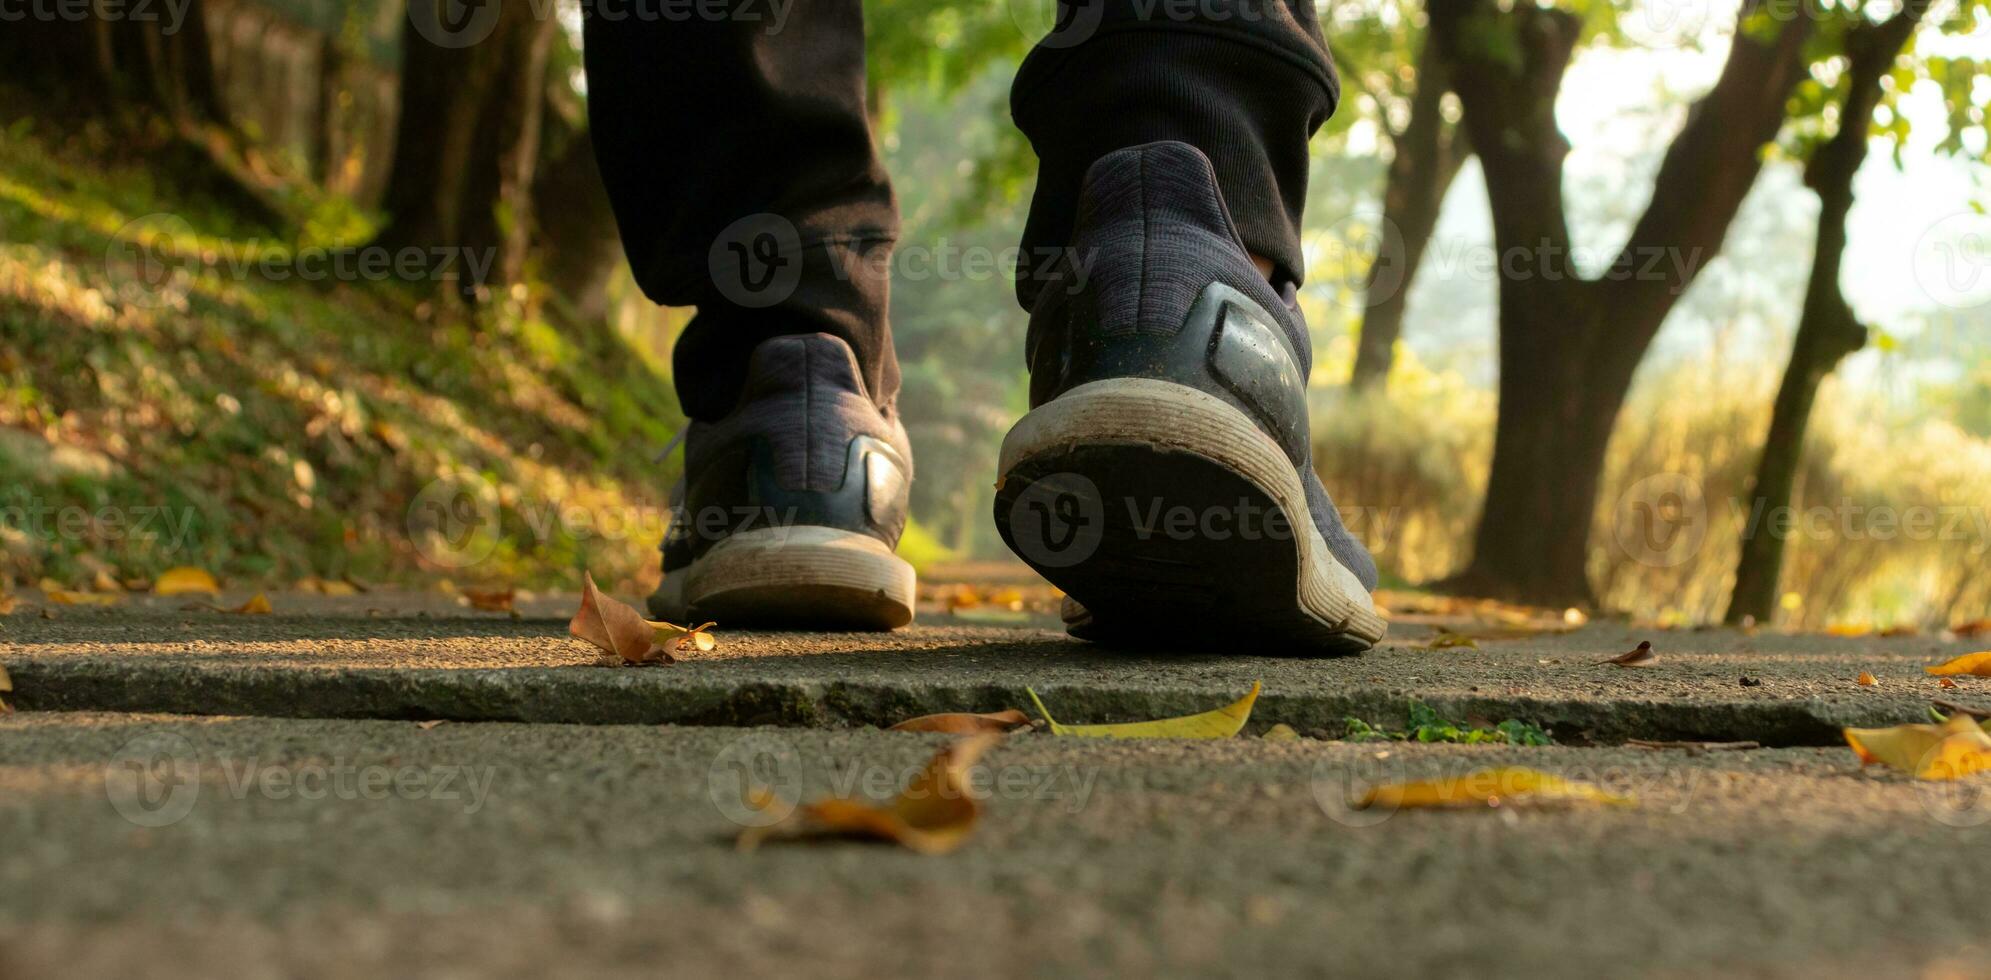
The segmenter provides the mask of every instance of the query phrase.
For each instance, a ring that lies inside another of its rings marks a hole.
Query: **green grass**
[[[305,249],[363,244],[372,224],[344,201],[296,191],[287,196],[302,232],[274,242],[222,208],[185,195],[133,158],[110,133],[84,131],[43,138],[17,123],[0,145],[0,533],[6,540],[4,574],[19,582],[84,580],[101,567],[122,578],[144,578],[170,565],[197,564],[231,578],[278,586],[308,576],[417,583],[441,578],[537,587],[571,583],[584,564],[603,582],[651,578],[665,490],[676,474],[650,461],[682,424],[657,344],[601,324],[553,325],[537,287],[518,290],[471,312],[437,300],[432,284],[274,279],[255,266],[264,257],[284,269]],[[453,501],[466,521],[443,527],[492,546],[463,565],[430,534],[425,501]]]
[[[1490,728],[1482,728],[1446,719],[1426,703],[1414,699],[1408,704],[1406,729],[1392,730],[1372,725],[1356,717],[1346,717],[1344,740],[1358,742],[1381,741],[1411,741],[1424,743],[1546,745],[1554,744],[1551,735],[1539,725],[1517,719],[1508,719]]]

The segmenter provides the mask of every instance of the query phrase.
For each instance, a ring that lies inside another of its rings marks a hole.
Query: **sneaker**
[[[663,547],[663,584],[647,601],[652,616],[675,622],[714,620],[728,625],[836,629],[888,630],[906,625],[914,618],[915,571],[893,552],[906,523],[912,466],[904,426],[877,407],[866,392],[855,357],[847,343],[827,334],[776,337],[755,348],[738,408],[720,422],[691,422],[686,442],[686,478],[673,492],[673,519]]]
[[[1027,344],[1032,410],[1008,434],[1001,451],[994,518],[1007,545],[1069,596],[1066,621],[1073,634],[1092,639],[1140,639],[1212,628],[1257,644],[1319,652],[1358,653],[1380,641],[1387,627],[1370,598],[1377,578],[1373,560],[1347,530],[1311,466],[1306,386],[1311,346],[1290,285],[1276,291],[1256,269],[1236,232],[1207,157],[1186,143],[1161,142],[1115,151],[1088,170],[1068,260],[1036,289]]]

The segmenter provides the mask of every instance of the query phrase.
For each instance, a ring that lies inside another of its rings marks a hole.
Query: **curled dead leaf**
[[[153,592],[158,595],[165,596],[193,593],[219,595],[220,586],[212,574],[198,567],[182,566],[169,569],[159,575],[153,584]]]
[[[1659,660],[1649,641],[1641,641],[1635,649],[1615,657],[1598,662],[1598,665],[1613,665],[1621,667],[1645,667],[1654,665]]]
[[[1878,680],[1870,671],[1862,671],[1858,676],[1856,682],[1861,686],[1872,687],[1880,685]]]
[[[988,733],[1005,733],[1032,724],[1027,715],[1017,708],[991,713],[946,713],[921,716],[903,721],[891,726],[889,730],[909,732],[933,732],[964,735]]]
[[[656,628],[632,607],[600,592],[589,574],[584,574],[584,585],[580,607],[568,625],[570,634],[607,652],[623,664],[632,665],[656,663],[666,664],[675,662],[669,650],[658,644]]]
[[[1985,677],[1991,677],[1991,650],[1959,656],[1941,665],[1924,668],[1927,674],[1940,676],[1956,676],[1967,675]]]
[[[707,622],[696,627],[687,628],[664,622],[648,622],[653,631],[654,642],[671,655],[708,652],[717,648],[717,640],[709,631],[717,623]]]
[[[928,856],[950,852],[965,842],[979,818],[981,807],[968,784],[968,774],[979,757],[1003,737],[995,734],[982,734],[959,740],[940,750],[894,801],[885,806],[844,798],[830,798],[798,806],[786,819],[766,827],[749,828],[737,839],[740,850],[752,850],[769,837],[860,837],[892,842]],[[764,803],[756,808],[766,809],[765,791],[751,791]]]
[[[1594,802],[1621,805],[1632,804],[1631,798],[1610,793],[1593,785],[1522,767],[1507,767],[1475,771],[1463,776],[1383,785],[1369,790],[1355,805],[1361,809],[1376,807],[1403,808],[1472,806],[1499,807],[1508,802]]]

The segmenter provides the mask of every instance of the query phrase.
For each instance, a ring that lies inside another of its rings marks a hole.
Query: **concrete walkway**
[[[0,621],[0,654],[21,711],[0,720],[0,976],[516,976],[1522,975],[1991,976],[1981,889],[1991,877],[1991,780],[1934,786],[1858,767],[1837,726],[1923,721],[1931,698],[1991,704],[1991,681],[1944,689],[1921,668],[1972,648],[1931,638],[1842,638],[1635,630],[1616,623],[1481,642],[1479,649],[1425,649],[1434,621],[1400,621],[1389,645],[1361,658],[1262,657],[1228,643],[1222,624],[1186,624],[1178,651],[1112,652],[1065,639],[1046,616],[996,624],[928,609],[916,628],[882,636],[730,632],[710,657],[665,668],[606,668],[564,629],[571,596],[527,602],[518,617],[471,612],[434,594],[275,598],[273,617],[190,612],[173,600],[135,598],[114,609],[25,610]],[[1100,742],[1018,732],[988,756],[986,817],[964,850],[941,858],[855,842],[792,843],[737,854],[742,772],[791,801],[836,793],[888,798],[943,740],[874,729],[920,713],[1024,706],[1031,686],[1065,722],[1136,720],[1202,710],[1234,700],[1256,680],[1265,690],[1244,738],[1212,742]],[[1522,764],[1633,795],[1638,803],[1440,812],[1353,811],[1347,800],[1366,785]],[[1560,745],[1542,748],[1334,742],[1349,715],[1398,726],[1414,698],[1467,722],[1518,718],[1551,727]],[[1761,750],[1702,752],[1625,747],[1625,738],[1763,742]],[[1644,670],[1595,663],[1649,638],[1662,658]],[[1274,742],[1255,737],[1277,722],[1316,737]]]
[[[1108,743],[1016,734],[985,758],[993,793],[977,835],[957,854],[931,858],[866,843],[774,843],[751,855],[734,851],[738,765],[761,754],[761,775],[804,796],[887,787],[923,763],[941,737],[854,731],[322,721],[19,713],[0,723],[0,960],[7,976],[757,976],[1322,975],[1927,977],[1982,976],[1989,963],[1981,887],[1991,873],[1991,795],[1947,796],[1894,777],[1861,772],[1844,749],[1704,753],[1257,741]],[[1379,814],[1342,807],[1351,778],[1442,775],[1504,763],[1535,766],[1634,793],[1638,805]],[[174,773],[152,796],[134,792],[134,759]]]

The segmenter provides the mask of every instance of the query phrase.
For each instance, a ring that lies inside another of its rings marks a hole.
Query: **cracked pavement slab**
[[[1283,722],[1303,732],[1339,734],[1346,716],[1399,725],[1412,697],[1455,718],[1489,723],[1513,717],[1545,724],[1564,742],[1616,743],[1627,738],[1753,740],[1776,745],[1834,745],[1840,728],[1922,721],[1932,698],[1991,705],[1991,689],[1974,677],[1946,690],[1922,668],[1975,649],[1974,644],[1926,636],[1864,637],[1644,630],[1606,621],[1568,632],[1481,640],[1479,648],[1424,649],[1434,626],[1400,621],[1381,648],[1359,657],[1324,659],[1260,656],[1226,642],[1222,624],[1186,624],[1178,650],[1118,651],[1070,640],[1044,616],[997,625],[931,611],[915,627],[888,634],[769,633],[718,629],[719,650],[670,668],[602,668],[593,650],[565,634],[572,597],[547,595],[522,604],[520,617],[469,612],[444,595],[378,593],[352,597],[277,595],[277,616],[236,616],[185,610],[177,600],[135,596],[115,609],[58,608],[51,619],[17,613],[0,630],[0,660],[14,675],[16,702],[29,709],[143,711],[295,717],[479,720],[607,724],[882,726],[923,713],[1017,707],[1032,686],[1065,721],[1124,721],[1193,712],[1232,700],[1259,680],[1266,685],[1251,730]],[[1661,655],[1656,666],[1628,669],[1596,664],[1649,638]],[[1875,674],[1877,686],[1858,685],[1861,672]]]

